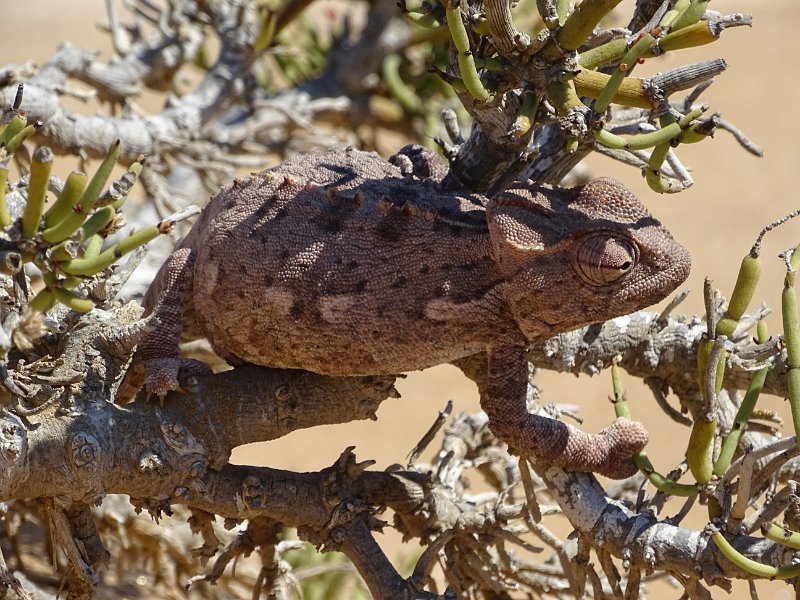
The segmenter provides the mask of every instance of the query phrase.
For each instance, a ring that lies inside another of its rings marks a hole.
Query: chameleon
[[[348,147],[294,156],[279,166],[233,182],[212,198],[193,227],[158,272],[144,300],[145,311],[158,317],[159,324],[137,350],[132,367],[119,390],[118,398],[129,396],[144,383],[149,392],[162,396],[178,386],[180,340],[204,337],[232,365],[248,363],[280,368],[301,369],[332,376],[388,375],[428,368],[480,353],[487,355],[486,383],[481,388],[481,404],[493,433],[516,453],[573,470],[623,478],[636,471],[631,457],[647,443],[647,431],[642,424],[621,417],[600,433],[591,434],[557,420],[527,411],[529,366],[525,349],[556,334],[637,311],[666,297],[689,276],[690,255],[619,181],[603,177],[572,189],[517,183],[490,198],[442,184],[448,167],[436,157],[409,146],[386,161],[378,155]]]

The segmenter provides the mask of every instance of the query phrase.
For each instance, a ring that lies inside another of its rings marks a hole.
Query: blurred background
[[[681,147],[680,157],[694,175],[695,185],[681,194],[660,196],[651,191],[637,171],[595,154],[586,161],[593,176],[610,175],[620,179],[640,196],[652,211],[693,254],[693,270],[686,286],[693,292],[676,312],[680,314],[701,314],[703,278],[710,277],[726,297],[732,289],[740,260],[765,224],[799,206],[797,190],[798,156],[795,137],[800,131],[797,121],[800,90],[794,58],[800,54],[800,4],[795,0],[752,2],[742,0],[715,0],[709,7],[724,13],[749,12],[754,15],[754,27],[728,30],[716,44],[648,61],[636,71],[641,77],[682,64],[721,56],[729,67],[702,98],[765,150],[763,159],[747,154],[729,134],[719,130],[714,141]],[[402,462],[448,400],[454,400],[456,411],[478,411],[477,389],[453,367],[441,366],[423,373],[412,373],[397,385],[403,398],[383,402],[376,422],[361,422],[296,432],[278,441],[237,448],[232,461],[302,471],[317,470],[332,464],[346,446],[355,445],[358,458],[377,460],[376,469]],[[0,41],[0,64],[44,63],[60,43],[69,42],[78,47],[99,49],[103,61],[111,56],[109,37],[98,26],[107,19],[103,0],[32,0],[17,2],[2,0],[9,18]],[[593,378],[541,373],[538,379],[544,401],[579,404],[585,430],[598,431],[614,418],[607,399],[612,387],[607,373]],[[624,381],[634,418],[643,421],[652,435],[648,453],[656,467],[665,473],[677,464],[689,431],[667,420],[642,384],[627,377]],[[771,233],[764,242],[765,270],[756,300],[778,309],[784,269],[778,253],[800,242],[800,221]],[[396,133],[375,140],[378,151],[386,157],[408,141]],[[782,398],[764,397],[759,406],[788,415],[788,407]],[[165,97],[154,95],[136,101],[144,109],[158,111]],[[787,586],[775,583],[766,597],[790,598]],[[326,3],[312,4],[311,14],[324,21],[330,13]],[[99,109],[96,104],[73,101],[71,108],[89,114]],[[615,11],[622,21],[631,11],[627,0]],[[399,549],[398,540],[389,532],[384,542]],[[771,331],[780,331],[779,315],[772,315]],[[705,525],[701,514],[695,526]]]

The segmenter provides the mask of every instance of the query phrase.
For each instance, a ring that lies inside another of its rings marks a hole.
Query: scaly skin
[[[347,148],[293,157],[282,165],[227,186],[210,203],[195,226],[157,276],[144,305],[160,318],[161,326],[139,349],[135,373],[125,383],[121,395],[131,395],[144,373],[149,391],[161,395],[177,386],[180,338],[207,337],[217,352],[233,364],[250,363],[286,368],[299,368],[333,376],[384,375],[421,369],[487,351],[489,379],[481,400],[493,431],[519,453],[571,469],[624,477],[636,470],[629,457],[644,446],[648,437],[642,425],[621,418],[601,434],[590,435],[554,420],[529,414],[526,408],[528,366],[524,350],[529,344],[578,327],[633,312],[661,300],[687,278],[690,256],[629,191],[616,181],[602,178],[572,189],[516,185],[494,198],[440,189],[446,169],[414,148],[385,161],[376,155]]]

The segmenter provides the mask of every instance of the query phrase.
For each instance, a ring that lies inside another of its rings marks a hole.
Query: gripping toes
[[[633,475],[637,469],[632,459],[633,455],[643,449],[648,440],[648,433],[642,424],[623,418],[618,419],[610,426],[597,434],[587,433],[575,427],[554,419],[528,413],[524,423],[518,423],[513,426],[505,426],[501,423],[490,424],[494,432],[519,454],[572,471],[597,473],[615,479],[622,479]]]
[[[564,464],[560,466],[573,470],[587,470],[579,466],[584,460],[587,465],[595,465],[590,470],[614,479],[622,479],[632,476],[638,469],[631,458],[644,448],[648,440],[648,433],[642,424],[625,418],[619,418],[609,427],[597,434],[588,434],[576,429],[571,434],[571,439],[566,452],[565,460],[574,464]]]
[[[182,362],[180,358],[166,357],[168,358],[152,359],[144,361],[146,374],[145,385],[148,395],[157,396],[162,403],[167,393],[180,388],[178,377]]]

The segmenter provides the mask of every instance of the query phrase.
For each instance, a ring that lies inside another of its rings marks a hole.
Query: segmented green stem
[[[739,320],[747,309],[754,295],[761,273],[762,262],[759,257],[748,253],[742,260],[735,285],[729,301],[727,310],[723,318],[717,323],[717,332],[722,335],[731,336],[735,330]]]
[[[49,228],[44,230],[42,237],[46,242],[55,243],[62,241],[74,233],[84,222],[94,206],[114,167],[120,152],[120,143],[118,139],[113,145],[84,190],[73,211],[69,212],[63,220]]]
[[[8,142],[23,130],[27,125],[27,120],[24,111],[19,111],[0,133],[0,146],[7,146]]]
[[[47,147],[43,146],[37,149],[33,154],[31,162],[27,201],[22,216],[21,227],[23,238],[31,240],[36,236],[41,219],[50,177],[53,159],[53,152]]]
[[[75,259],[58,263],[58,268],[65,273],[72,275],[94,275],[107,268],[123,256],[138,247],[147,243],[159,235],[159,226],[150,226],[142,229],[132,234],[93,257]]]
[[[781,527],[773,523],[766,523],[761,526],[762,534],[767,538],[782,545],[796,550],[800,550],[800,533],[792,531],[787,528]]]
[[[671,480],[657,472],[654,468],[645,451],[639,451],[633,458],[635,464],[653,486],[665,494],[682,497],[689,497],[699,494],[699,489],[696,485],[682,484]],[[621,383],[618,366],[613,362],[611,368],[612,383],[614,396],[613,401],[616,418],[630,418],[630,412]]]
[[[719,455],[713,469],[714,474],[720,477],[726,473],[731,463],[740,440],[754,409],[765,382],[770,367],[766,367],[754,373],[745,395],[735,417],[731,430],[723,440]],[[765,321],[759,321],[757,332],[758,343],[765,343],[768,337]]]
[[[709,526],[712,532],[711,537],[721,552],[736,566],[749,573],[765,579],[777,579],[782,580],[794,578],[800,575],[800,564],[796,564],[789,566],[776,567],[757,562],[746,557],[736,550],[720,531],[714,527]]]
[[[618,90],[622,82],[633,69],[636,65],[639,59],[647,52],[656,40],[650,33],[645,33],[639,39],[631,48],[611,75],[604,89],[599,96],[593,108],[597,112],[602,113],[607,109]]]
[[[8,165],[7,161],[0,161],[0,228],[4,228],[11,224],[11,218],[7,206],[6,199],[8,176]]]
[[[591,35],[595,27],[621,0],[583,0],[567,18],[557,36],[558,45],[562,50],[567,52],[577,50]]]
[[[72,211],[86,186],[89,178],[83,173],[74,171],[67,176],[64,187],[56,200],[50,208],[45,212],[44,219],[44,225],[45,229],[51,228],[56,224],[61,221]]]
[[[599,130],[594,133],[597,141],[606,146],[613,149],[640,150],[656,146],[660,144],[671,140],[681,133],[684,128],[688,126],[688,122],[700,116],[705,112],[705,108],[699,108],[686,114],[680,121],[670,124],[655,131],[642,134],[637,134],[630,136],[624,136],[613,134],[603,129]]]
[[[469,38],[462,19],[460,4],[457,0],[447,0],[446,11],[447,24],[455,47],[457,51],[457,57],[462,80],[468,92],[477,100],[484,102],[490,100],[491,96],[480,80],[475,63],[473,54],[470,48]]]
[[[41,121],[36,124],[27,125],[24,129],[15,135],[5,144],[5,148],[8,154],[14,154],[21,144],[26,140],[35,134],[37,127],[41,125]]]
[[[84,239],[88,239],[108,226],[114,218],[117,212],[113,205],[109,205],[98,209],[94,214],[90,216],[82,226],[81,237]]]
[[[800,445],[800,322],[798,318],[797,298],[796,291],[794,287],[796,271],[791,268],[786,274],[782,296],[782,309],[784,336],[787,354],[787,361],[789,369],[787,374],[788,392],[794,430]]]

